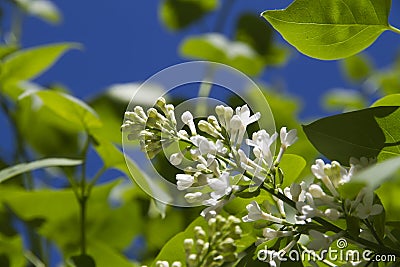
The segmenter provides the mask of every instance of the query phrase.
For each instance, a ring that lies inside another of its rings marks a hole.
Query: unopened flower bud
[[[156,106],[158,106],[165,114],[166,112],[166,107],[165,109],[166,104],[166,100],[162,97],[159,97],[156,102]]]
[[[182,263],[178,261],[176,261],[172,263],[171,267],[182,267]]]
[[[166,261],[157,261],[156,263],[156,267],[169,267],[169,263]]]
[[[320,198],[324,196],[325,194],[320,186],[316,184],[312,184],[312,186],[311,184],[308,191],[310,192],[312,196],[316,198]]]
[[[200,239],[205,240],[206,238],[206,234],[202,227],[198,226],[197,226],[194,228],[195,234],[196,239]]]
[[[235,262],[238,258],[238,254],[236,253],[228,253],[230,254],[224,255],[224,262]]]
[[[341,215],[341,214],[338,210],[331,208],[329,208],[325,210],[324,215],[329,219],[333,221],[335,221],[339,219]]]
[[[290,194],[291,194],[294,201],[297,201],[299,197],[299,196],[301,193],[301,186],[299,184],[295,183],[293,183],[290,187]]]
[[[187,261],[189,266],[196,266],[197,262],[197,255],[195,254],[190,254],[188,257]]]
[[[219,249],[224,252],[234,252],[236,249],[236,247],[234,239],[230,238],[226,238],[219,246]]]
[[[240,239],[243,232],[240,226],[238,225],[236,225],[234,229],[234,231],[232,237],[235,239]]]
[[[188,111],[186,111],[182,114],[181,119],[184,124],[189,124],[192,120],[193,122],[193,115]]]
[[[192,250],[194,244],[194,240],[192,239],[185,239],[184,242],[184,247],[185,251],[191,251],[191,248]]]
[[[183,159],[183,155],[182,154],[178,152],[179,153],[175,153],[170,156],[170,163],[175,166],[179,165],[179,163],[180,165]]]
[[[204,244],[205,244],[204,240],[200,239],[199,238],[196,242],[196,251],[200,253],[203,249],[204,248]]]
[[[235,224],[240,224],[241,222],[242,221],[238,218],[234,216],[230,215],[228,218],[228,223]]]
[[[217,131],[221,131],[221,128],[215,116],[209,116],[207,120]]]

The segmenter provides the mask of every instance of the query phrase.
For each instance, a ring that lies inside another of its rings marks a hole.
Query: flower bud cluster
[[[162,149],[162,147],[168,145],[178,138],[178,134],[176,128],[176,122],[174,110],[174,106],[166,103],[165,99],[161,97],[156,101],[156,108],[149,108],[146,113],[141,106],[136,106],[133,111],[129,111],[125,112],[125,117],[121,130],[127,134],[128,140],[139,140],[142,150],[150,159],[155,157]]]
[[[240,219],[233,216],[226,218],[219,215],[208,220],[208,233],[201,227],[197,225],[194,229],[195,234],[194,238],[184,239],[184,245],[188,267],[203,266],[211,266],[216,267],[221,266],[225,263],[235,262],[238,258],[236,241],[242,237],[242,230],[240,226]]]

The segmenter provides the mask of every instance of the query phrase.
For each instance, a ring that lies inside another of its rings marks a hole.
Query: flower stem
[[[395,33],[400,34],[400,29],[397,28],[391,25],[389,26],[389,30]]]

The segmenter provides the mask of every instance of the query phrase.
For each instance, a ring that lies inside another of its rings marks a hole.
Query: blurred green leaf
[[[391,94],[400,93],[400,70],[389,70],[379,73],[377,73],[375,78],[377,81],[379,88],[386,94]]]
[[[219,0],[205,0],[201,1],[195,0],[163,0],[160,7],[159,14],[160,18],[167,28],[174,31],[182,29],[190,25],[199,20],[203,17],[209,12],[215,10],[218,6]]]
[[[25,172],[31,171],[42,168],[60,166],[73,166],[77,165],[82,164],[81,160],[72,159],[58,158],[48,158],[27,163],[23,163],[19,164],[0,170],[0,183],[1,183],[13,177]]]
[[[96,265],[105,267],[110,266],[110,261],[114,260],[125,264],[120,266],[128,266],[126,258],[122,255],[121,251],[128,246],[135,236],[142,228],[142,217],[140,212],[139,203],[127,202],[116,208],[111,208],[109,204],[109,196],[111,191],[119,181],[114,182],[99,186],[94,187],[87,204],[88,208],[86,225],[87,233],[88,253],[96,259]],[[46,189],[29,192],[23,191],[8,195],[5,200],[7,204],[19,217],[25,221],[30,221],[36,219],[43,219],[44,221],[39,227],[38,232],[56,243],[63,253],[66,258],[79,253],[80,243],[79,222],[79,207],[74,194],[71,189],[55,190],[50,190]]]
[[[327,60],[337,59],[347,57],[355,54],[370,46],[381,33],[390,29],[388,22],[388,17],[391,5],[391,0],[372,0],[361,0],[357,1],[347,0],[333,0],[329,1],[307,0],[295,0],[290,6],[282,10],[273,10],[265,11],[262,15],[265,19],[269,21],[274,28],[281,33],[284,38],[301,52],[311,57]]]
[[[80,255],[76,256],[72,256],[71,259],[75,267],[96,267],[96,264],[93,258],[89,255]]]
[[[0,81],[4,86],[15,83],[32,79],[40,75],[54,64],[62,54],[71,49],[81,47],[77,44],[73,43],[62,43],[60,44],[55,44],[42,46],[21,50],[11,54],[3,59],[2,64],[2,71],[0,75]]]
[[[385,210],[386,220],[389,221],[400,221],[400,202],[396,201],[400,193],[400,181],[399,176],[397,171],[397,176],[392,177],[395,178],[391,181],[387,181],[380,186],[376,191],[376,193],[379,197]]]
[[[29,132],[29,134],[24,135],[24,141],[39,155],[43,157],[76,157],[80,156],[81,145],[79,132],[82,130],[73,123],[69,123],[62,119],[56,114],[44,106],[40,98],[33,96],[29,97],[24,97],[17,102],[17,107],[15,115],[18,128],[21,133],[25,133]],[[35,125],[38,127],[31,127]]]
[[[16,3],[26,12],[31,15],[39,17],[48,22],[55,24],[59,23],[61,20],[61,16],[60,12],[56,6],[55,7],[54,3],[48,0],[15,0]]]
[[[358,54],[347,58],[341,61],[342,68],[344,73],[347,77],[350,80],[356,82],[361,82],[366,79],[370,76],[373,69],[372,63],[371,62],[369,58],[364,54]]]
[[[208,229],[207,221],[203,217],[199,217],[191,223],[186,229],[186,230],[178,234],[169,240],[164,246],[154,261],[152,265],[155,266],[155,263],[160,260],[165,261],[171,262],[177,261],[186,262],[186,256],[183,244],[184,243],[184,239],[189,238],[194,238],[195,234],[194,227],[199,226],[203,227],[203,229]]]
[[[357,91],[348,89],[332,89],[325,94],[323,99],[324,105],[328,110],[345,111],[350,111],[364,108],[367,105],[366,101],[361,93]]]
[[[14,267],[22,267],[26,266],[26,259],[24,255],[23,241],[21,236],[19,236],[7,237],[0,234],[0,266],[9,267],[7,266]]]
[[[180,51],[183,56],[188,58],[213,61],[225,64],[235,68],[249,75],[259,75],[263,69],[264,65],[263,61],[251,47],[245,43],[241,42],[228,40],[223,34],[211,33],[198,36],[194,36],[186,38],[181,45]]]
[[[44,90],[42,91],[30,92],[22,96],[20,99],[24,99],[26,97],[30,97],[37,103],[35,108],[42,108],[47,109],[48,112],[52,112],[65,122],[67,122],[75,126],[78,130],[82,130],[90,131],[91,129],[95,129],[100,128],[102,124],[94,110],[82,101],[70,95],[65,94],[54,91]]]
[[[393,94],[384,97],[376,101],[371,107],[386,106],[396,106],[400,105],[400,94]]]
[[[301,174],[306,165],[306,163],[305,159],[300,156],[292,154],[284,154],[280,163],[279,166],[283,171],[284,175],[284,179],[282,184],[281,187],[284,188],[289,186],[296,181],[296,180]]]
[[[239,17],[236,28],[236,39],[241,42],[247,43],[251,47],[262,57],[267,65],[279,65],[283,64],[287,61],[288,55],[288,51],[283,47],[274,43],[273,36],[274,32],[272,28],[267,24],[260,17],[255,15],[252,13],[244,13]]]
[[[138,167],[134,161],[129,158],[125,158],[123,152],[121,151],[114,145],[109,141],[105,139],[99,134],[95,134],[94,137],[96,141],[94,148],[103,161],[105,168],[114,168],[122,172],[130,178],[132,179],[132,181],[139,185],[141,189],[151,196],[158,196],[167,199],[167,193],[163,190],[155,183]],[[165,206],[162,202],[155,201],[155,203],[163,218],[165,215]]]
[[[363,157],[376,158],[380,161],[392,157],[400,155],[400,130],[397,123],[400,119],[400,113],[399,106],[389,106],[387,107],[375,107],[323,118],[303,127],[304,131],[311,142],[323,155],[332,160],[337,160],[343,164],[348,164],[350,157],[360,158]]]
[[[14,52],[18,49],[18,47],[14,45],[0,45],[0,59],[2,59],[10,54]]]

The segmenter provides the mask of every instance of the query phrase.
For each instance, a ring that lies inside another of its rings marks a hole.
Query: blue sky
[[[210,16],[203,21],[201,26],[195,26],[178,33],[173,33],[167,30],[160,22],[158,15],[159,1],[133,1],[129,0],[109,1],[66,1],[56,0],[56,5],[61,9],[64,19],[61,25],[53,26],[34,18],[25,19],[22,44],[26,47],[47,43],[69,41],[78,42],[84,45],[85,50],[69,52],[56,66],[41,77],[38,81],[45,84],[56,81],[63,83],[76,95],[83,98],[90,97],[110,85],[116,83],[143,81],[164,68],[187,60],[179,56],[177,49],[181,41],[190,34],[202,33],[211,29],[216,17]],[[259,79],[268,83],[284,82],[288,91],[292,94],[299,96],[304,100],[303,117],[316,116],[324,113],[318,102],[321,94],[326,89],[348,85],[341,74],[338,62],[334,61],[320,61],[306,57],[292,49],[292,56],[285,68],[267,69]],[[226,21],[224,32],[229,36],[232,31],[237,15],[244,11],[250,11],[258,14],[267,9],[282,8],[286,7],[291,1],[285,0],[236,0],[231,14]],[[378,67],[384,67],[391,63],[396,52],[400,47],[400,36],[390,32],[386,32],[367,51]],[[390,22],[395,26],[400,26],[400,2],[393,0]],[[279,35],[279,41],[284,42]]]

